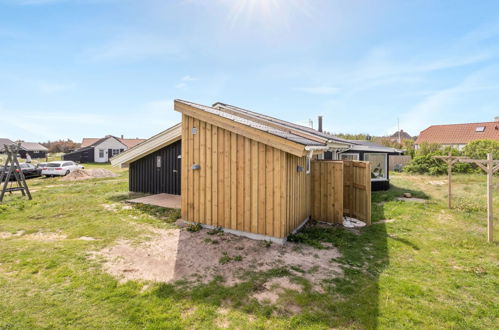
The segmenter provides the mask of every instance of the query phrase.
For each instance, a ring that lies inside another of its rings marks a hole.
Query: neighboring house
[[[181,195],[181,122],[126,151],[112,158],[111,161],[112,165],[124,167],[129,167],[129,191],[136,192],[155,194],[164,193],[177,195]]]
[[[69,160],[84,163],[105,163],[109,161],[109,159],[134,146],[146,140],[143,139],[126,139],[114,137],[110,135],[100,139],[86,138],[83,139],[81,148],[66,154],[63,156],[63,160]]]
[[[254,238],[282,241],[287,236],[301,226],[311,216],[311,159],[327,150],[350,149],[350,143],[310,128],[288,122],[218,102],[210,107],[176,99],[175,110],[182,113],[182,124],[176,125],[110,160],[113,166],[130,166],[130,190],[151,193],[164,192],[182,195],[182,219],[191,222],[197,222],[214,227],[221,227],[228,231]]]
[[[9,146],[15,144],[17,144],[11,140],[7,138],[0,138],[0,153],[5,153],[5,145]]]
[[[30,142],[21,142],[21,145],[19,150],[19,154],[22,159],[26,159],[27,155],[29,154],[29,155],[32,159],[36,159],[45,158],[47,157],[48,150],[49,149],[38,143]]]
[[[438,144],[442,147],[451,147],[462,150],[466,144],[475,140],[483,139],[487,139],[499,141],[499,117],[495,117],[495,121],[489,122],[459,124],[441,125],[433,125],[422,131],[416,140],[415,145],[415,150],[419,149],[422,143]]]
[[[355,140],[349,140],[351,147],[347,150],[339,150],[337,153],[329,152],[324,153],[324,159],[329,160],[357,160],[370,162],[371,166],[371,191],[388,190],[390,186],[389,183],[389,155],[401,155],[405,151],[374,143],[369,141]]]
[[[402,129],[401,130],[396,132],[389,136],[388,137],[389,140],[393,142],[397,142],[402,143],[403,140],[409,139],[413,139],[413,137]]]

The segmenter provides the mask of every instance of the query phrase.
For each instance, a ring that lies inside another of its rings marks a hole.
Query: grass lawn
[[[342,264],[344,275],[324,281],[324,292],[313,291],[304,278],[294,278],[304,286],[302,292],[287,290],[275,304],[261,304],[251,297],[262,281],[289,275],[290,269],[280,268],[258,273],[250,273],[245,282],[227,288],[219,278],[207,284],[182,281],[172,284],[131,281],[123,283],[104,272],[100,260],[89,258],[91,252],[103,249],[121,239],[134,240],[138,243],[147,240],[145,224],[163,229],[174,228],[178,212],[150,207],[139,207],[109,211],[113,206],[128,198],[127,171],[92,164],[86,167],[106,167],[119,173],[119,177],[75,182],[61,181],[57,178],[28,180],[35,200],[27,201],[17,196],[6,196],[6,203],[0,205],[0,328],[207,328],[383,328],[442,328],[485,329],[497,328],[499,312],[498,244],[486,244],[485,197],[485,175],[455,176],[456,209],[446,210],[446,185],[440,184],[444,177],[411,176],[403,174],[393,175],[391,191],[373,194],[373,221],[392,219],[363,229],[358,233],[334,227],[328,228],[308,227],[293,239],[318,248],[323,248],[322,243],[329,242],[339,250],[342,256],[336,261]],[[427,204],[396,201],[396,197],[407,191],[427,200]],[[291,304],[299,307],[299,311],[292,313],[282,307]],[[499,187],[496,186],[495,207],[499,210]],[[80,240],[91,236],[96,240]],[[499,230],[494,234],[499,240]]]

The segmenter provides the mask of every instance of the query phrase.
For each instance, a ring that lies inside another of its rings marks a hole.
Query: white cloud
[[[187,75],[182,77],[180,82],[175,85],[176,88],[181,89],[188,87],[189,83],[191,82],[198,81],[199,79],[195,77],[189,76],[191,75]]]
[[[336,94],[339,92],[339,88],[332,87],[328,86],[316,86],[314,87],[303,87],[295,88],[295,90],[300,91],[311,94],[322,95],[329,95]]]

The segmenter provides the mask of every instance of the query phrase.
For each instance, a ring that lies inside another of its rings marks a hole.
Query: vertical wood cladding
[[[181,141],[177,141],[172,144],[165,147],[130,164],[129,177],[130,191],[155,194],[160,193],[164,193],[180,195],[181,191],[181,159],[177,157],[181,154]]]
[[[299,158],[277,149],[183,114],[182,127],[182,176],[182,217],[186,220],[214,226],[276,237],[283,237],[287,235],[309,215],[310,201],[309,187],[310,181],[305,172],[297,172],[297,163],[305,169],[305,158]],[[193,165],[199,165],[200,169],[193,169]]]

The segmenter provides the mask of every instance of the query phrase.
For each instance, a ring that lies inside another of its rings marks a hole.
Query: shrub
[[[493,153],[493,159],[499,159],[499,141],[489,140],[476,140],[469,143],[464,147],[463,151],[464,155],[470,158],[475,159],[487,159],[487,153]]]
[[[408,164],[404,167],[404,171],[411,173],[422,174],[439,175],[447,173],[447,168],[446,164],[442,161],[438,159],[433,158],[431,154],[423,156],[417,156]]]
[[[187,227],[187,231],[192,232],[197,232],[201,230],[202,228],[201,224],[199,223],[192,223],[194,224],[189,224]]]

